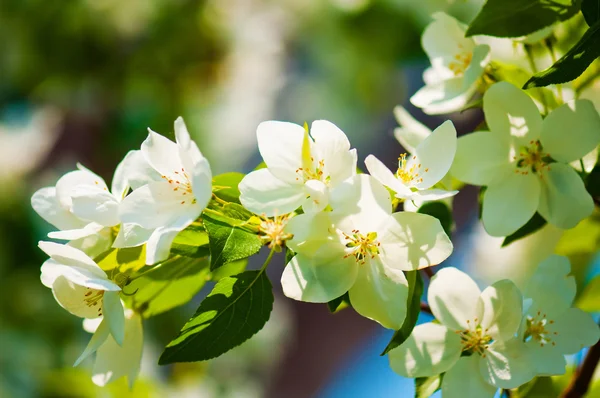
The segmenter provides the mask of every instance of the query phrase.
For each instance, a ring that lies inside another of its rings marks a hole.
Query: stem
[[[229,202],[223,200],[217,196],[213,193],[212,196],[213,200],[214,200],[218,203],[222,205],[225,205],[229,203]]]
[[[548,50],[550,54],[553,64],[555,64],[557,60],[556,54],[554,50],[554,46],[553,46],[551,41],[549,38],[544,40],[544,44]],[[562,86],[560,84],[556,84],[557,92],[560,99],[562,103],[564,103],[564,99],[562,90]]]
[[[222,217],[224,216],[223,214],[219,212],[209,208],[205,208],[203,211],[203,213],[206,213]]]
[[[560,397],[563,398],[579,398],[584,396],[588,390],[598,363],[600,360],[600,341],[593,345],[589,350],[583,362],[576,371],[570,384],[562,393]]]
[[[274,247],[270,252],[267,258],[262,266],[260,270],[260,273],[264,272],[271,260],[275,252],[275,251]]]
[[[524,43],[524,47],[530,67],[532,70],[533,74],[536,74],[538,71],[535,61],[535,58],[532,50],[532,46]],[[543,93],[540,97],[540,100],[544,109],[544,113],[547,114],[548,112],[548,107],[545,100]]]

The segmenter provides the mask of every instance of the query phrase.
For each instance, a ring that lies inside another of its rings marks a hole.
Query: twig
[[[589,350],[584,360],[575,373],[568,387],[564,390],[560,396],[562,398],[579,398],[584,396],[588,390],[598,363],[600,360],[600,341],[593,345]]]
[[[420,303],[420,308],[422,312],[429,313],[427,314],[433,315],[430,307],[427,303],[423,302]]]
[[[431,267],[427,267],[422,269],[426,276],[430,279],[434,276],[434,272],[432,268]]]

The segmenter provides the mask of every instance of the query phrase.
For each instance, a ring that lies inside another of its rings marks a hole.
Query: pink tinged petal
[[[528,350],[523,342],[516,338],[505,342],[498,341],[493,343],[486,352],[486,356],[480,358],[479,363],[480,374],[486,382],[496,387],[508,389],[518,387],[532,379],[535,375]]]
[[[575,100],[564,104],[554,110],[544,119],[541,140],[544,152],[549,153],[552,158],[560,162],[568,163],[572,161],[580,159],[597,147],[600,142],[600,117],[592,102],[588,100]]]
[[[57,181],[56,188],[56,196],[58,200],[64,208],[70,209],[72,204],[71,197],[75,188],[79,186],[95,186],[101,189],[109,190],[103,179],[94,173],[80,166],[80,170],[73,171],[66,174]]]
[[[594,207],[593,199],[587,191],[580,177],[570,166],[559,163],[552,163],[549,170],[544,173],[539,207],[538,211],[548,222],[562,229],[569,229],[574,227],[583,219],[591,215],[593,211]]]
[[[101,290],[97,290],[85,287],[72,282],[64,275],[55,279],[52,285],[52,292],[57,302],[65,309],[73,315],[84,318],[95,318],[103,315],[103,303],[102,296],[108,292]]]
[[[500,82],[491,86],[484,95],[483,100],[483,108],[486,121],[490,130],[494,133],[508,135],[517,146],[528,146],[530,141],[539,139],[542,128],[542,118],[537,107],[531,98],[522,90],[507,82]]]
[[[439,221],[435,218],[425,214],[406,212],[399,212],[389,216],[386,223],[378,229],[379,233],[378,238],[380,245],[380,259],[387,267],[406,271],[420,269],[441,263],[452,254],[453,247],[452,243],[444,231]]]
[[[264,214],[268,216],[281,215],[289,213],[300,207],[303,203],[306,196],[304,190],[303,182],[299,182],[289,183],[279,179],[268,169],[261,169],[252,172],[245,176],[239,184],[240,196],[240,201],[244,207],[253,212],[260,215]]]
[[[548,344],[542,345],[536,340],[532,339],[526,343],[527,348],[536,374],[539,376],[545,376],[560,375],[565,373],[567,364],[564,356],[559,347]]]
[[[489,185],[494,181],[512,171],[513,168],[510,164],[509,153],[510,149],[507,135],[502,133],[485,131],[479,131],[459,138],[457,142],[457,149],[453,165],[450,170],[451,175],[464,182],[475,185]]]
[[[304,185],[304,190],[307,198],[303,201],[302,207],[306,213],[314,213],[322,211],[328,204],[328,188],[323,182],[316,180],[308,180]]]
[[[162,176],[169,178],[174,178],[178,175],[174,172],[181,172],[183,168],[183,165],[179,156],[179,149],[176,143],[148,128],[149,135],[141,146],[141,150],[144,157],[148,164]]]
[[[193,198],[188,195],[183,195],[182,189],[175,191],[171,184],[167,182],[161,181],[151,183],[134,191],[125,198],[119,208],[120,218],[123,223],[132,223],[137,224],[147,229],[153,229],[165,226],[169,226],[180,218],[185,216],[192,221],[196,219],[204,208],[198,203],[193,203]]]
[[[118,292],[105,292],[103,300],[103,316],[108,325],[111,334],[118,345],[122,346],[124,338],[125,328],[125,320],[124,309]]]
[[[564,312],[554,320],[551,339],[556,343],[556,347],[562,354],[574,354],[584,348],[596,344],[600,338],[600,328],[594,321],[590,314],[576,308],[570,308]]]
[[[284,270],[281,278],[281,282],[284,294],[288,297],[300,301],[322,303],[328,302],[346,293],[352,286],[356,279],[358,267],[353,258],[344,259],[342,255],[325,259],[321,257],[309,257],[302,254],[297,254],[287,265]]]
[[[526,286],[524,292],[524,296],[533,300],[533,305],[528,311],[534,315],[538,311],[550,314],[559,314],[569,308],[573,302],[576,294],[576,283],[574,277],[569,275],[571,268],[570,263],[567,257],[556,255],[551,255],[540,264]]]
[[[417,146],[415,152],[416,158],[413,162],[418,162],[417,169],[420,178],[418,183],[414,184],[417,189],[427,189],[438,183],[448,172],[455,156],[457,144],[456,131],[451,121],[446,121],[432,132],[433,133]]]
[[[143,331],[142,320],[140,316],[136,314],[131,314],[125,321],[125,334],[122,346],[120,346],[110,337],[98,348],[96,358],[92,372],[92,381],[99,386],[104,386],[109,383],[117,380],[124,376],[128,379],[129,389],[133,388],[133,385],[139,374],[143,350]]]
[[[402,198],[406,198],[413,194],[409,187],[405,185],[399,180],[396,177],[382,162],[373,155],[369,155],[365,160],[365,164],[370,175],[381,183],[389,188],[396,193],[395,197]]]
[[[85,349],[78,359],[75,362],[73,366],[77,366],[85,359],[90,355],[97,351],[107,340],[110,334],[110,331],[106,322],[103,319],[102,321],[94,333]],[[102,319],[101,317],[97,319]]]
[[[442,382],[442,393],[444,398],[462,398],[466,397],[489,398],[494,397],[498,388],[487,383],[479,374],[479,357],[475,355],[465,357],[461,357],[454,366],[445,373]]]
[[[34,193],[31,199],[31,204],[33,208],[43,219],[57,228],[62,230],[77,229],[83,227],[86,223],[85,221],[81,220],[70,212],[68,208],[63,206],[58,200],[55,187],[45,187],[47,188],[42,188]]]
[[[483,207],[482,218],[483,224],[487,232],[493,236],[506,236],[511,234],[527,223],[535,213],[538,208],[540,200],[541,185],[537,176],[533,174],[508,173],[503,178],[496,180],[493,184],[488,186],[483,198]]]
[[[121,248],[134,247],[139,246],[147,242],[154,230],[150,229],[145,229],[138,225],[129,223],[130,224],[122,224],[120,227],[117,237],[116,237],[112,247],[117,248]]]
[[[412,378],[433,376],[447,371],[453,367],[459,360],[462,350],[461,338],[453,331],[440,324],[426,323],[425,324],[417,325],[407,340],[401,345],[388,353],[391,368],[397,373],[402,376]]]
[[[300,175],[297,170],[303,166],[302,157],[302,149],[305,132],[303,127],[293,123],[274,121],[261,122],[257,129],[257,137],[259,150],[262,157],[271,173],[283,181],[293,184]]]
[[[453,267],[440,269],[431,280],[428,293],[428,302],[431,308],[433,315],[444,325],[452,330],[460,330],[469,329],[474,320],[478,315],[478,302],[481,292],[477,285],[467,274]]]
[[[118,213],[119,201],[110,193],[106,190],[93,186],[81,186],[74,188],[72,196],[72,212],[78,217],[85,220],[92,221],[104,226],[109,227],[120,224]]]
[[[431,134],[431,130],[427,127],[415,119],[401,106],[396,106],[394,109],[394,114],[398,123],[399,123],[401,127],[394,129],[394,136],[405,149],[407,152],[414,153],[416,147],[426,138]]]
[[[161,176],[146,160],[141,150],[130,150],[116,168],[111,186],[111,193],[117,197],[122,199],[130,188],[135,190],[153,181],[161,181]]]
[[[355,282],[348,292],[352,306],[359,314],[373,320],[390,329],[400,329],[406,316],[406,306],[400,304],[407,302],[409,290],[407,281],[402,271],[388,268],[376,258],[374,259],[367,259],[365,263],[358,266],[358,272]]]
[[[40,241],[38,244],[41,250],[45,252],[49,256],[58,263],[67,266],[77,267],[96,277],[106,279],[106,274],[90,257],[80,250],[70,246],[51,242]]]
[[[512,281],[508,280],[501,280],[486,288],[482,293],[478,301],[478,305],[480,309],[480,316],[479,318],[482,329],[495,340],[508,340],[514,337],[521,323],[522,315],[522,307],[523,299],[520,291]]]

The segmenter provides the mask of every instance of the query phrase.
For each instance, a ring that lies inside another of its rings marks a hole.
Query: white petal
[[[150,236],[146,244],[146,264],[151,265],[156,264],[165,260],[169,257],[172,243],[174,239],[180,231],[186,227],[180,228],[165,228],[161,227],[156,229]]]
[[[284,294],[288,297],[296,300],[308,302],[326,303],[346,293],[355,282],[358,268],[358,265],[351,259],[343,259],[342,255],[333,257],[329,259],[324,259],[321,257],[308,257],[302,254],[297,254],[287,265],[284,270],[281,278],[281,282]]]
[[[103,179],[91,171],[80,166],[80,170],[73,171],[66,174],[57,181],[56,188],[56,196],[58,200],[64,208],[70,209],[72,204],[71,200],[71,196],[75,188],[82,185],[95,186],[101,189],[108,189]]]
[[[31,204],[34,210],[46,221],[61,230],[76,229],[83,227],[86,223],[85,221],[81,220],[71,213],[68,208],[63,206],[58,200],[56,193],[56,188],[52,187],[45,187],[47,188],[42,188],[34,193],[31,199]]]
[[[130,224],[123,224],[121,225],[117,236],[112,246],[112,247],[119,248],[134,247],[139,246],[147,242],[154,230],[150,229],[145,229],[139,225],[128,223]]]
[[[41,241],[37,244],[45,253],[58,263],[66,265],[80,268],[97,277],[106,279],[106,274],[90,257],[80,250],[70,246],[49,242]]]
[[[462,398],[466,397],[489,398],[494,398],[497,388],[487,383],[479,374],[479,358],[476,354],[466,357],[461,357],[454,366],[445,373],[442,382],[442,393],[444,398]]]
[[[190,195],[183,195],[181,190],[174,191],[172,185],[165,181],[153,182],[134,191],[125,198],[121,203],[119,211],[121,221],[125,223],[132,223],[137,224],[147,229],[152,229],[162,227],[167,227],[174,223],[181,217],[185,216],[193,221],[198,217],[203,209],[200,203],[193,203]]]
[[[576,291],[576,285],[574,277],[568,275],[571,269],[569,261],[567,257],[556,255],[551,255],[540,264],[526,286],[524,292],[524,296],[533,300],[533,306],[529,311],[530,313],[540,311],[547,313],[551,313],[558,314],[568,309],[571,305],[575,297]]]
[[[509,144],[508,135],[500,132],[479,131],[459,138],[457,142],[457,149],[453,165],[450,170],[451,175],[464,182],[475,185],[488,185],[498,178],[504,175],[512,170],[509,158]]]
[[[286,243],[294,252],[304,254],[310,257],[316,256],[319,249],[325,245],[337,244],[341,247],[337,250],[343,258],[345,254],[343,246],[340,242],[337,234],[331,233],[334,229],[332,222],[327,212],[319,212],[321,213],[302,214],[294,217],[289,220],[285,227],[285,232],[293,235],[293,238]]]
[[[183,165],[179,156],[179,149],[176,143],[150,129],[148,129],[149,134],[142,144],[141,149],[143,155],[148,164],[162,176],[172,178],[176,176],[175,172],[181,172],[183,168]]]
[[[119,345],[123,344],[125,329],[125,320],[124,309],[118,292],[105,292],[103,300],[103,316],[108,325],[111,334],[114,339]]]
[[[600,338],[600,328],[589,314],[577,308],[570,308],[554,320],[552,331],[558,334],[551,336],[552,340],[556,343],[556,347],[564,354],[574,354],[584,348],[595,344]]]
[[[94,333],[85,349],[78,359],[75,362],[73,366],[77,366],[86,358],[93,353],[97,351],[99,347],[103,345],[107,340],[110,334],[110,332],[107,323],[102,321]],[[97,318],[102,320],[102,318]]]
[[[562,229],[568,229],[572,228],[585,218],[592,214],[594,207],[593,199],[586,190],[582,180],[576,172],[570,166],[559,163],[552,163],[549,170],[544,173],[540,202],[538,211],[548,222]]]
[[[372,155],[368,155],[365,160],[365,164],[371,176],[378,180],[382,184],[388,187],[396,193],[395,197],[404,198],[409,197],[412,193],[409,187],[404,185],[401,181],[397,179],[393,173],[378,159]]]
[[[441,263],[452,254],[453,247],[452,243],[444,231],[439,221],[435,218],[425,214],[406,212],[398,212],[389,217],[387,223],[380,227],[378,239],[381,245],[380,250],[381,261],[388,267],[406,271],[420,269]]]
[[[304,185],[304,190],[307,198],[303,201],[302,207],[306,213],[313,213],[322,211],[328,204],[328,188],[323,182],[316,180],[308,180]]]
[[[478,305],[481,310],[479,319],[482,328],[495,340],[508,340],[514,337],[520,325],[522,317],[522,307],[523,299],[519,290],[513,282],[505,279],[494,283],[483,291],[479,299]]]
[[[72,195],[72,207],[71,211],[78,217],[82,219],[95,222],[104,226],[111,227],[120,223],[118,212],[119,202],[113,195],[106,190],[93,186],[79,186],[74,189]]]
[[[524,343],[517,339],[513,339],[506,342],[497,341],[493,343],[487,351],[486,356],[480,359],[479,363],[481,375],[486,382],[497,387],[506,389],[518,387],[532,379],[535,375],[529,354]]]
[[[356,151],[350,151],[350,143],[342,130],[329,121],[321,120],[317,120],[311,124],[310,134],[314,140],[313,150],[316,158],[324,161],[324,165],[325,175],[329,176],[331,186],[335,186],[356,174]]]
[[[471,323],[478,314],[477,305],[481,292],[477,285],[468,275],[453,267],[440,269],[431,280],[428,293],[428,302],[435,317],[438,320],[444,325],[453,330],[463,330],[469,328],[468,319]]]
[[[358,273],[354,284],[349,291],[350,302],[355,310],[363,316],[376,321],[386,328],[399,330],[406,316],[406,306],[409,290],[407,281],[402,271],[386,268],[378,259],[372,259],[363,264],[358,266]]]
[[[423,87],[410,98],[410,102],[417,107],[422,108],[425,113],[431,115],[451,113],[462,109],[477,90],[477,82],[473,82],[469,86],[462,76],[446,80],[444,80],[434,85],[428,85]]]
[[[491,86],[484,95],[483,100],[483,107],[486,121],[490,130],[495,133],[509,135],[518,146],[528,146],[530,141],[539,139],[542,128],[542,118],[532,99],[522,90],[507,82],[500,82]]]
[[[141,150],[130,150],[116,168],[111,186],[111,192],[115,197],[123,199],[129,188],[134,190],[147,184],[152,181],[159,181],[161,176],[146,160]]]
[[[103,317],[98,317],[100,318],[88,319],[83,319],[82,326],[85,331],[89,333],[96,333],[102,323],[103,319]]]
[[[90,223],[82,228],[78,229],[49,232],[48,237],[52,239],[67,240],[76,240],[85,238],[93,236],[97,234],[105,234],[103,230],[105,227],[99,224],[95,223]]]
[[[268,216],[281,215],[289,213],[301,206],[305,198],[304,188],[302,182],[297,181],[292,184],[283,181],[274,176],[269,169],[264,168],[254,171],[245,176],[239,184],[240,196],[240,201],[244,207],[253,212],[260,215],[264,214]]]
[[[263,159],[271,173],[280,179],[289,183],[294,183],[299,174],[295,171],[303,166],[302,157],[302,149],[305,132],[304,128],[293,123],[274,121],[261,122],[257,129],[257,137],[259,150]]]
[[[396,106],[394,109],[394,114],[401,127],[394,129],[394,136],[407,151],[411,153],[414,153],[416,147],[426,138],[431,134],[431,130],[427,127],[416,120],[401,106]]]
[[[131,389],[139,373],[143,349],[143,330],[141,317],[135,313],[125,320],[125,334],[122,346],[117,345],[113,339],[108,338],[104,344],[98,349],[93,371],[92,381],[99,386],[103,386],[124,376],[128,377],[129,388]]]
[[[542,345],[536,340],[533,339],[526,343],[530,358],[534,367],[535,373],[539,376],[561,375],[565,373],[566,369],[566,361],[563,353],[556,347],[550,344]]]
[[[568,164],[578,171],[585,171],[586,173],[590,173],[593,169],[597,161],[599,155],[598,146],[596,148],[581,158]],[[583,163],[583,170],[581,167],[581,163]]]
[[[554,110],[544,119],[541,137],[541,141],[544,151],[550,154],[554,160],[567,163],[581,158],[598,146],[600,142],[600,117],[592,102],[588,100],[575,100],[564,104]]]
[[[448,191],[440,189],[427,189],[427,190],[412,192],[408,199],[411,201],[416,201],[420,204],[430,201],[437,201],[451,197],[457,194],[458,190]],[[406,201],[405,204],[405,211],[407,211],[406,208]]]
[[[482,220],[487,233],[493,236],[507,236],[514,232],[527,223],[537,210],[540,199],[541,185],[537,176],[531,173],[525,175],[515,172],[506,174],[503,178],[495,180],[493,184],[490,184],[485,192],[483,199],[483,205]]]
[[[418,162],[420,181],[415,186],[419,189],[427,189],[438,183],[448,172],[455,156],[457,144],[456,131],[451,121],[446,121],[432,132],[432,134],[419,144],[415,151],[416,158],[413,162]]]
[[[402,376],[412,378],[433,376],[447,371],[453,367],[459,359],[462,351],[461,339],[454,331],[450,330],[442,325],[431,323],[424,323],[426,324],[417,325],[407,340],[401,345],[388,353],[391,368],[397,373]]]
[[[46,286],[51,287],[59,277],[65,277],[70,283],[95,290],[110,291],[116,291],[121,290],[119,286],[106,278],[106,276],[100,277],[92,273],[85,269],[74,266],[69,266],[57,263],[57,262],[51,259],[43,263],[41,271],[41,281]]]
[[[69,241],[67,245],[73,247],[82,251],[91,257],[96,257],[110,249],[113,240],[111,228],[102,228],[98,232],[79,239]]]
[[[79,317],[86,318],[95,318],[103,315],[103,304],[101,295],[108,292],[91,289],[77,284],[70,281],[66,276],[63,275],[56,278],[52,285],[52,289],[55,299],[61,306],[72,314]],[[97,297],[97,300],[92,305],[88,305],[85,300],[91,297]]]

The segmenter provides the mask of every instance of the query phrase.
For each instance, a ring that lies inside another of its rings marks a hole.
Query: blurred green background
[[[160,368],[155,364],[161,349],[193,312],[198,301],[145,322],[145,350],[141,376],[132,393],[127,390],[124,380],[102,390],[90,383],[91,360],[76,368],[70,367],[90,338],[81,328],[81,321],[57,306],[50,291],[39,283],[39,268],[45,257],[36,245],[52,228],[34,213],[29,204],[30,195],[40,187],[54,185],[59,176],[80,162],[110,181],[115,166],[128,150],[139,148],[148,127],[171,137],[174,118],[181,115],[216,173],[251,170],[258,161],[254,129],[262,120],[275,119],[301,123],[321,118],[331,120],[347,133],[362,158],[375,150],[397,154],[399,146],[394,143],[392,109],[421,86],[421,70],[428,64],[420,45],[420,35],[432,12],[446,9],[467,22],[483,1],[405,0],[127,0],[4,0],[0,1],[0,268],[0,397],[174,396],[221,397],[295,396],[284,387],[296,378],[296,397],[313,395],[347,358],[349,350],[373,331],[375,325],[350,313],[330,316],[325,309],[278,299],[268,327],[248,343],[212,363],[190,364]],[[288,365],[299,352],[320,360],[312,371]],[[345,327],[344,336],[326,333],[334,322]]]

